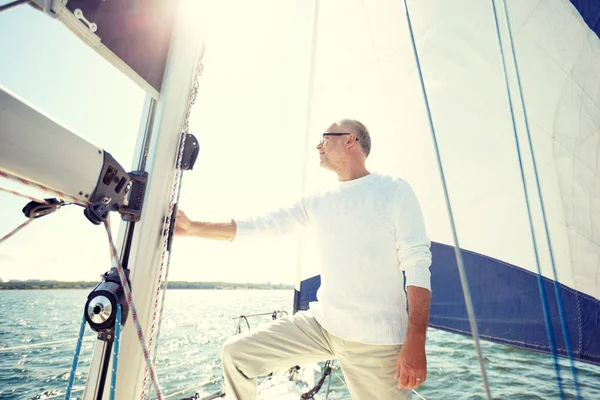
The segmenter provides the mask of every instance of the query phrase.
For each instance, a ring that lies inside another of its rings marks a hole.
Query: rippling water
[[[64,397],[80,322],[88,290],[51,290],[47,291],[0,291],[0,350],[0,379],[0,399],[43,399]],[[161,334],[157,370],[163,392],[167,397],[175,399],[192,396],[197,390],[201,397],[219,389],[221,376],[220,370],[219,349],[224,340],[234,333],[236,322],[231,318],[243,314],[280,310],[291,312],[292,291],[254,291],[168,290]],[[484,399],[483,387],[479,368],[471,339],[431,329],[428,332],[428,381],[417,390],[425,399]],[[551,356],[483,342],[482,349],[493,399],[560,399]],[[600,399],[600,367],[576,363],[581,393],[584,399]],[[75,385],[74,397],[81,396],[91,357],[95,335],[88,328],[82,349]],[[351,399],[344,387],[341,371],[334,370],[329,399]],[[576,398],[568,360],[560,360],[567,398]],[[253,327],[269,321],[268,316],[250,320]],[[58,342],[42,346],[14,348],[43,342]]]

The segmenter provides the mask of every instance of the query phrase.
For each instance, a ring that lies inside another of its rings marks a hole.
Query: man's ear
[[[352,133],[348,136],[348,140],[347,141],[346,146],[348,149],[352,147],[356,144],[358,140],[356,135]]]

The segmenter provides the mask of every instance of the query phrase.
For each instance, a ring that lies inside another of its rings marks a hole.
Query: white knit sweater
[[[304,198],[291,207],[251,219],[237,220],[236,241],[249,236],[266,235],[279,236],[304,230],[313,236],[318,247],[321,276],[321,285],[317,294],[318,302],[310,303],[310,309],[317,320],[328,332],[345,340],[370,344],[400,344],[404,342],[408,323],[406,294],[404,286],[412,285],[430,289],[430,276],[429,267],[431,263],[430,243],[427,237],[419,203],[411,187],[406,181],[376,174],[371,174],[358,179],[343,182],[334,190]]]

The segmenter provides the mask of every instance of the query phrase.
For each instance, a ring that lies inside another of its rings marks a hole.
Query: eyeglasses
[[[320,142],[319,141],[319,146],[321,146],[324,142],[326,136],[338,136],[349,135],[352,133],[348,132],[326,132],[322,134],[322,138]],[[359,140],[357,136],[356,139],[357,142]]]

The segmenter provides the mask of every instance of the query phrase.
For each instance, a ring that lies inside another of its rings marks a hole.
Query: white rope
[[[9,173],[5,171],[0,170],[0,177],[20,183],[20,184],[38,189],[46,193],[50,193],[56,197],[67,202],[73,202],[80,205],[85,206],[89,205],[89,201],[73,196],[45,186],[19,177],[15,175]]]
[[[27,226],[35,220],[31,218],[30,218],[13,230],[1,238],[0,239],[0,244],[4,242],[15,235],[19,231]]]
[[[47,202],[46,200],[40,199],[24,194],[12,189],[2,186],[0,186],[0,191],[8,193],[37,202],[42,204],[46,204]]]

